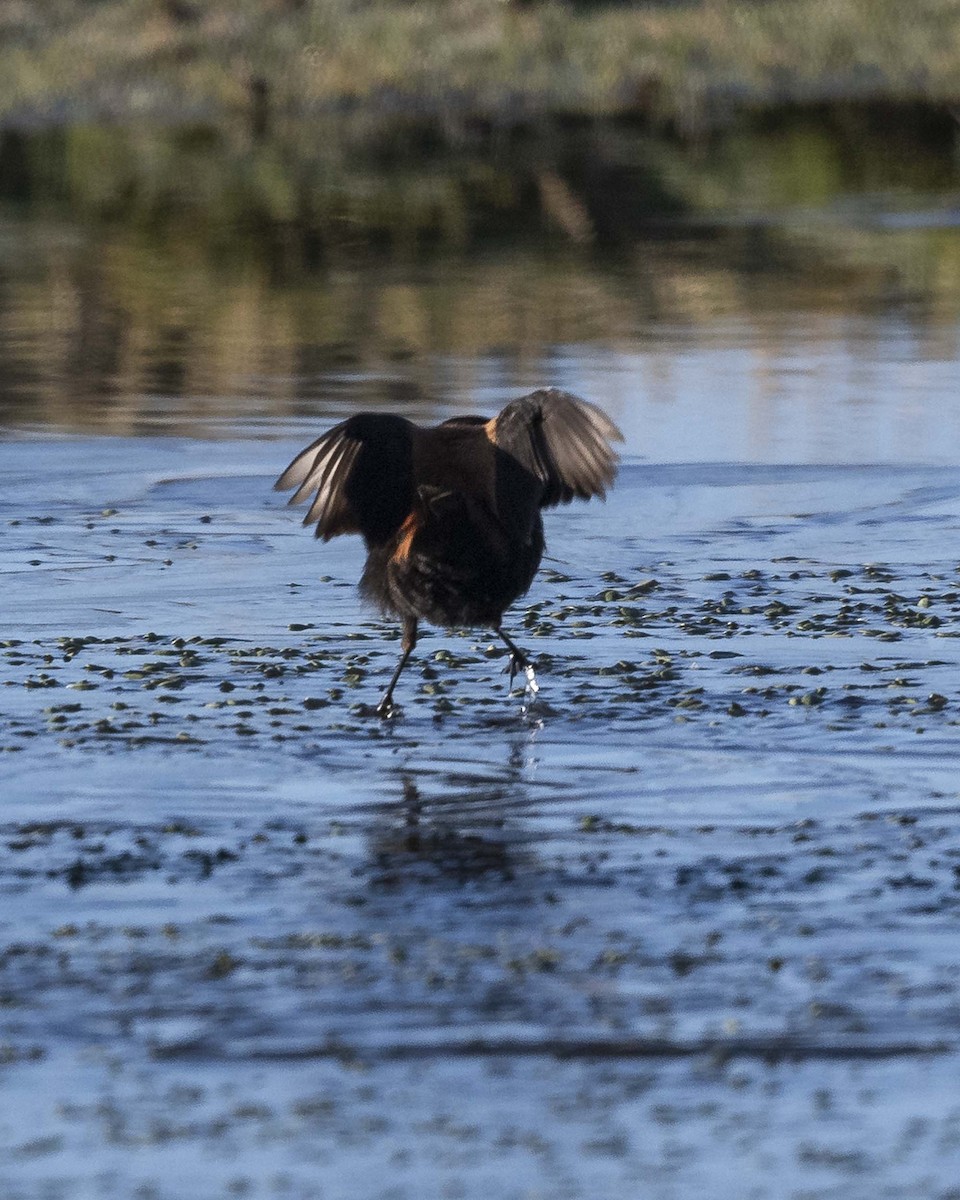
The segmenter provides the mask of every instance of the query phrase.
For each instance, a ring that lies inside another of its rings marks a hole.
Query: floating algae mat
[[[960,1169],[956,941],[960,911],[958,471],[949,467],[655,466],[629,459],[608,502],[550,513],[546,568],[507,626],[538,664],[540,696],[508,695],[505,652],[481,630],[426,630],[389,722],[370,715],[397,658],[397,629],[361,608],[355,590],[362,552],[349,541],[315,545],[268,488],[298,436],[282,442],[27,438],[0,443],[3,615],[0,639],[0,1061],[0,1191],[9,1196],[359,1195],[566,1196],[737,1192],[744,1175],[771,1186],[788,1170],[810,1193],[942,1195]]]

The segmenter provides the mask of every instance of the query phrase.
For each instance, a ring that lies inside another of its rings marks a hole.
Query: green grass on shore
[[[850,99],[951,104],[960,94],[960,6],[953,0],[695,0],[688,3],[587,4],[536,3],[521,5],[502,0],[418,0],[408,3],[359,0],[11,0],[0,7],[0,125],[146,120],[222,122],[236,116],[299,116],[349,105],[384,119],[412,114],[452,124],[473,119],[507,122],[546,114],[641,115],[688,130],[711,126],[739,109]]]

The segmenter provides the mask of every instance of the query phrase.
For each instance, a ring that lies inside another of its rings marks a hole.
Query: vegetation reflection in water
[[[692,146],[650,137],[625,125],[601,124],[473,140],[443,151],[414,126],[387,144],[373,132],[356,142],[329,123],[293,124],[261,141],[245,130],[74,127],[30,135],[8,129],[0,138],[0,412],[5,423],[135,432],[147,425],[182,432],[198,417],[211,421],[309,412],[311,396],[343,394],[344,380],[364,380],[361,402],[435,410],[438,395],[469,390],[478,359],[501,363],[506,378],[540,383],[557,348],[590,344],[626,350],[676,329],[722,337],[723,321],[740,323],[731,345],[774,313],[807,312],[815,323],[831,314],[894,315],[937,358],[948,353],[960,295],[960,245],[950,208],[956,175],[952,127],[936,116],[883,124],[870,112],[850,110],[738,127],[707,143]]]

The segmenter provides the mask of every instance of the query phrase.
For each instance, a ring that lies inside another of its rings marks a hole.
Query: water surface
[[[2,236],[0,757],[3,803],[0,942],[0,1178],[5,1196],[598,1196],[946,1196],[957,1178],[958,652],[956,293],[948,268],[957,250],[946,187],[905,200],[860,186],[858,196],[788,194],[759,214],[732,200],[698,216],[664,211],[657,235],[632,233],[616,253],[551,236],[390,260],[376,254],[271,277],[258,260],[219,262],[61,211],[7,211]],[[431,420],[497,406],[548,381],[585,394],[608,410],[626,432],[623,472],[610,500],[548,514],[549,559],[508,625],[539,662],[540,697],[508,696],[504,655],[482,630],[427,631],[398,692],[403,713],[388,723],[369,715],[396,659],[397,630],[360,607],[354,587],[363,559],[352,538],[318,546],[269,487],[292,453],[329,423],[364,406]]]

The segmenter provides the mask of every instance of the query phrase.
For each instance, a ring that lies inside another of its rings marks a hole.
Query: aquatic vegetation
[[[929,655],[937,644],[923,637],[924,658],[910,659],[908,646],[883,652],[883,643],[902,643],[908,631],[950,639],[960,627],[960,591],[947,579],[922,574],[909,580],[872,565],[798,570],[775,561],[758,570],[710,573],[698,581],[665,572],[625,587],[636,602],[624,607],[620,589],[594,593],[590,579],[556,575],[539,590],[548,593],[516,613],[538,661],[543,640],[544,713],[571,730],[598,722],[625,731],[691,719],[717,727],[746,716],[790,729],[790,708],[817,709],[826,735],[896,726],[927,732],[960,724],[960,707],[951,699],[954,658]],[[0,750],[17,752],[28,738],[53,736],[60,746],[129,749],[155,743],[217,750],[225,737],[294,744],[295,753],[349,729],[358,738],[379,737],[371,705],[393,665],[394,651],[381,622],[364,624],[357,632],[372,645],[353,651],[338,635],[295,623],[282,644],[256,645],[187,633],[107,636],[68,634],[0,646],[0,686],[38,694],[37,704],[18,703],[10,709]],[[432,634],[424,657],[409,668],[421,684],[401,707],[407,721],[452,718],[451,737],[467,737],[491,719],[536,720],[540,702],[507,697],[505,649],[474,629]],[[46,703],[52,688],[89,693],[82,701]],[[641,651],[629,658],[613,658],[627,640]]]

